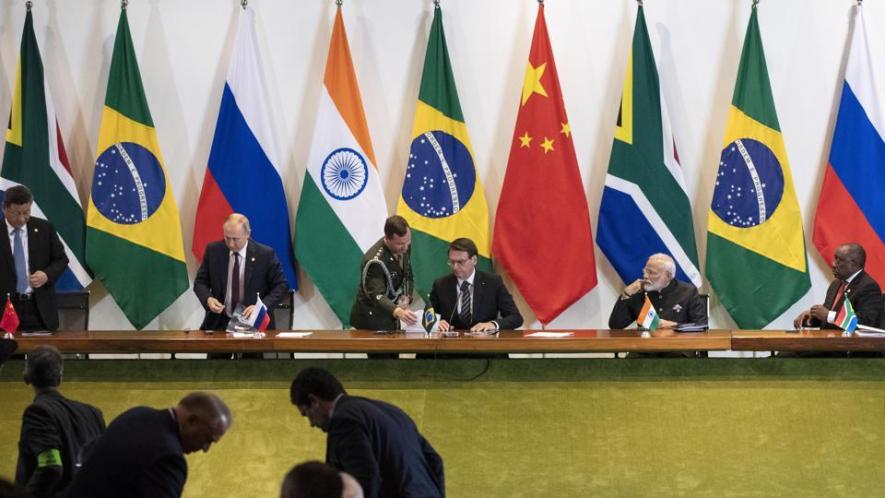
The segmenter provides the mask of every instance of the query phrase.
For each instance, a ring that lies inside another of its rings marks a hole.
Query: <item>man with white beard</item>
[[[675,280],[676,266],[672,257],[666,254],[658,253],[649,257],[643,271],[643,277],[626,286],[614,306],[609,319],[609,328],[614,329],[623,329],[636,321],[647,295],[660,317],[658,328],[674,328],[678,325],[687,323],[708,324],[706,304],[693,284]]]

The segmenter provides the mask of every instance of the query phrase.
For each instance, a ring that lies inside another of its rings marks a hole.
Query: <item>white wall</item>
[[[146,92],[180,212],[190,275],[198,268],[190,251],[195,211],[213,133],[239,9],[239,0],[130,0],[129,20]],[[831,273],[810,243],[814,210],[827,157],[841,85],[844,52],[854,0],[761,0],[759,15],[772,87],[805,222],[813,289],[771,326],[787,328],[799,310],[821,300]],[[750,0],[645,0],[646,16],[692,201],[702,265],[705,253],[707,214],[744,33],[750,13]],[[494,214],[503,180],[537,5],[533,0],[442,0],[445,28],[459,93],[490,208]],[[635,0],[547,0],[546,15],[594,229],[610,150],[636,8]],[[431,0],[345,0],[343,12],[389,208],[394,209],[401,184],[432,9]],[[35,28],[82,199],[88,195],[119,3],[112,0],[35,0]],[[292,219],[295,215],[308,152],[335,6],[333,0],[250,0],[254,9]],[[599,285],[552,323],[550,327],[606,327],[609,309],[623,285],[603,255],[596,251]],[[23,0],[0,0],[0,115],[8,115],[25,9]],[[338,328],[340,324],[303,272],[295,319],[296,328]],[[203,312],[190,290],[147,328],[198,327]],[[94,329],[131,328],[112,299],[97,282],[91,320]],[[885,60],[885,3],[868,1],[864,8],[875,61]],[[714,298],[711,320],[715,328],[735,326]],[[530,326],[535,318],[515,293]]]

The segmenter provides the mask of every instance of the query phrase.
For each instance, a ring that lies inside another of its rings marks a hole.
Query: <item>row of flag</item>
[[[494,240],[489,234],[489,213],[455,84],[439,6],[435,6],[412,129],[408,164],[396,209],[413,227],[412,259],[418,292],[427,296],[434,278],[444,273],[448,241],[465,235],[478,243],[480,269],[490,269],[493,255],[511,277],[540,322],[548,323],[597,285],[590,217],[544,16],[544,4],[539,5],[498,212]],[[340,8],[334,21],[313,140],[292,236],[251,8],[241,14],[196,215],[192,252],[199,261],[207,242],[221,238],[222,221],[232,210],[246,214],[252,222],[252,237],[275,248],[291,286],[297,288],[295,258],[345,326],[355,292],[361,255],[376,241],[388,212]],[[91,282],[90,270],[103,283],[135,328],[143,328],[189,287],[179,216],[141,80],[124,7],[118,22],[85,222],[46,82],[29,9],[26,19],[0,182],[0,191],[22,182],[35,192],[34,214],[54,221],[72,264],[56,286],[61,290],[83,288]],[[762,328],[808,292],[810,282],[801,216],[772,95],[754,4],[746,34],[708,220],[706,278],[740,328]],[[657,251],[673,255],[679,279],[702,285],[690,202],[641,4],[638,11],[598,221],[597,243],[625,283],[639,277],[646,258]],[[885,282],[885,210],[879,198],[885,191],[885,146],[862,13],[858,5],[832,150],[818,206],[813,241],[828,262],[839,243],[856,240],[868,248],[868,272]]]

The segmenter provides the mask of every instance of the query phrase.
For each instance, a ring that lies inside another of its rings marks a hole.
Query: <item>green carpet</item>
[[[298,369],[308,365],[322,365],[336,373],[351,393],[387,400],[404,408],[444,458],[449,497],[727,496],[882,496],[885,477],[880,465],[885,461],[885,360],[844,359],[548,360],[492,360],[487,372],[485,360],[411,361],[407,360],[189,361],[68,361],[62,391],[70,397],[98,405],[108,420],[134,405],[171,406],[188,390],[217,391],[234,411],[234,425],[224,439],[207,454],[191,455],[186,497],[275,497],[283,474],[296,462],[324,458],[325,435],[311,427],[288,402],[288,385]],[[31,391],[20,380],[22,362],[10,362],[0,374],[0,475],[11,478],[14,473],[21,413],[32,397]]]

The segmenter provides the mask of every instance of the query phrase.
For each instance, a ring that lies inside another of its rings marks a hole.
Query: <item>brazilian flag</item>
[[[491,269],[487,202],[474,163],[472,149],[457,92],[447,49],[440,6],[436,4],[428,43],[412,133],[412,141],[401,195],[395,212],[407,219],[412,229],[411,259],[416,289],[426,300],[435,279],[451,271],[447,266],[448,243],[457,238],[468,237],[478,246],[478,269],[487,271]]]
[[[801,215],[772,95],[757,17],[757,10],[754,4],[745,38],[710,210],[708,225],[706,274],[714,290],[739,327],[743,329],[758,329],[767,325],[803,296],[811,287],[809,276]]]
[[[97,154],[87,215],[86,253],[88,263],[132,324],[141,330],[188,288],[188,282],[179,215],[162,157],[153,123],[146,99],[124,9],[120,15],[109,73],[108,84],[97,147]]]

